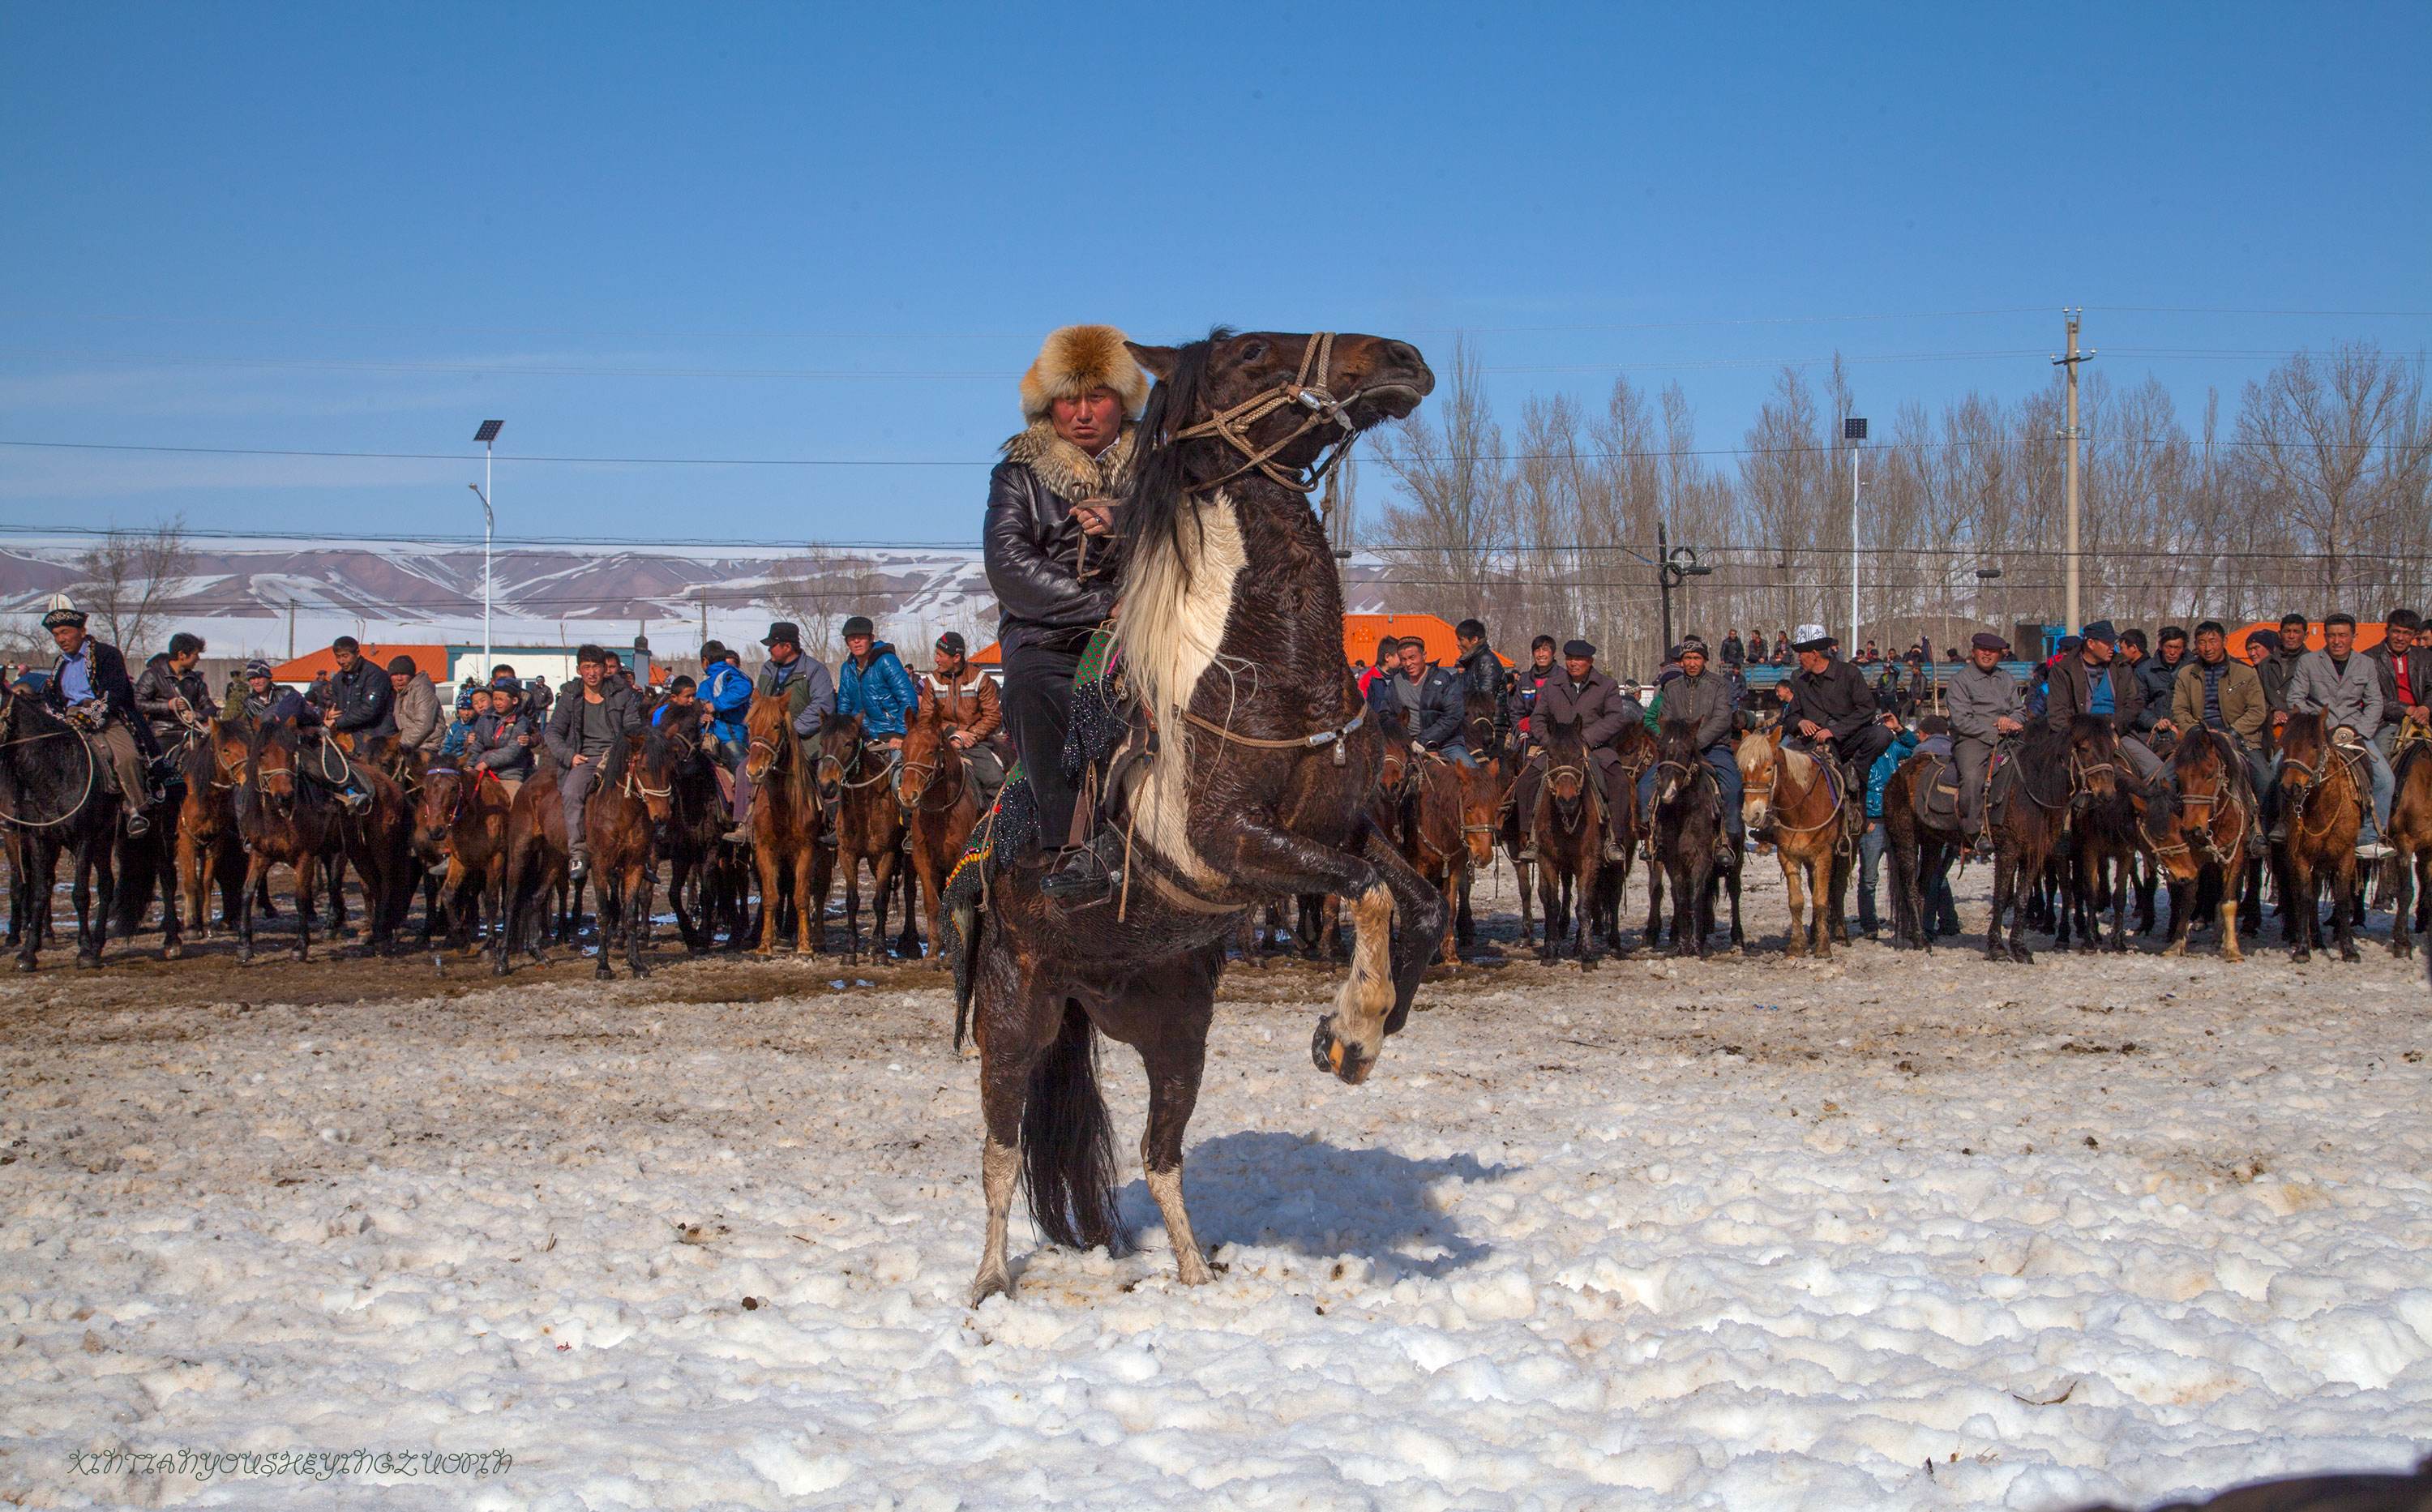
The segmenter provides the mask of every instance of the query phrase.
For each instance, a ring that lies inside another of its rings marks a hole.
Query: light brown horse
[[[2412,933],[2427,928],[2422,913],[2432,904],[2432,739],[2402,740],[2396,756],[2390,822],[2384,839],[2393,849],[2394,888],[2390,950],[2405,959],[2414,950]]]
[[[843,875],[848,935],[844,960],[857,962],[861,947],[859,926],[860,869],[867,864],[873,880],[873,948],[883,959],[887,948],[887,920],[902,852],[905,817],[890,788],[888,752],[865,740],[865,728],[859,716],[830,717],[822,725],[818,740],[817,789],[836,835],[836,862]],[[824,888],[818,899],[823,912]]]
[[[233,931],[240,910],[240,893],[247,875],[247,861],[231,800],[234,790],[244,779],[253,722],[245,720],[213,723],[207,734],[187,744],[183,760],[184,790],[177,820],[176,852],[179,889],[185,899],[185,912],[195,930],[209,936],[209,896],[215,885],[221,896],[221,923]]]
[[[1462,835],[1469,860],[1462,870],[1454,937],[1463,950],[1474,946],[1475,926],[1470,895],[1479,875],[1493,872],[1498,833],[1497,818],[1509,785],[1509,761],[1499,755],[1480,759],[1475,767],[1455,767],[1461,781]]]
[[[1546,936],[1540,957],[1548,963],[1560,958],[1562,933],[1568,932],[1573,955],[1586,966],[1594,961],[1598,885],[1602,876],[1605,819],[1593,789],[1598,778],[1592,754],[1575,727],[1548,724],[1542,739],[1545,766],[1535,783],[1532,827],[1539,897]]]
[[[1744,784],[1743,817],[1748,828],[1759,829],[1770,819],[1786,890],[1789,917],[1785,954],[1796,959],[1812,951],[1819,959],[1828,959],[1841,921],[1852,859],[1847,836],[1851,796],[1829,763],[1782,745],[1782,728],[1778,724],[1742,736],[1734,755]]]
[[[2246,870],[2246,842],[2258,822],[2238,774],[2242,759],[2224,736],[2200,725],[2183,734],[2170,758],[2170,803],[2149,808],[2140,824],[2141,837],[2170,887],[2170,921],[2165,955],[2184,956],[2194,916],[2208,906],[2218,911],[2221,955],[2230,962],[2243,960],[2238,934],[2238,879]]]
[[[494,974],[507,975],[509,951],[519,943],[536,964],[546,960],[539,939],[546,913],[534,913],[533,907],[544,894],[570,887],[570,858],[559,790],[559,769],[553,759],[541,762],[515,792],[510,806],[503,863],[503,926],[495,931],[492,953]]]
[[[981,812],[977,783],[971,778],[965,758],[950,741],[951,729],[940,718],[941,704],[932,699],[924,704],[924,715],[910,722],[900,755],[896,792],[905,818],[908,858],[925,896],[931,945],[929,964],[941,970],[947,962],[939,947],[943,886],[960,858]]]
[[[493,930],[503,928],[507,842],[513,796],[493,772],[443,760],[424,771],[416,804],[414,847],[423,863],[443,873],[437,910],[449,921],[449,937],[466,951],[477,948],[481,926],[486,922]],[[469,926],[460,932],[454,926],[470,901]]]
[[[1440,756],[1410,756],[1410,778],[1402,808],[1402,851],[1409,862],[1444,897],[1448,926],[1461,898],[1466,892],[1472,852],[1464,833],[1466,770]],[[1451,967],[1460,964],[1456,929],[1447,926],[1441,947],[1441,963]]]
[[[2291,714],[2279,738],[2280,765],[2277,782],[2281,812],[2287,816],[2285,835],[2278,847],[2282,890],[2289,909],[2288,928],[2293,960],[2307,960],[2314,947],[2322,944],[2320,892],[2330,892],[2335,938],[2341,960],[2361,960],[2354,939],[2353,910],[2359,881],[2354,846],[2361,825],[2364,787],[2336,746],[2325,715],[2317,711]]]
[[[598,900],[599,921],[596,977],[611,978],[610,953],[621,943],[631,976],[649,975],[642,954],[650,933],[650,903],[656,875],[658,831],[671,815],[677,752],[661,726],[651,725],[627,738],[621,767],[613,777],[605,773],[585,799],[583,817]]]
[[[774,953],[785,901],[791,896],[797,923],[797,954],[807,957],[816,953],[823,931],[822,912],[828,885],[829,853],[818,843],[824,821],[817,792],[815,766],[792,730],[788,697],[783,691],[755,694],[747,713],[748,752],[744,768],[753,786],[751,814],[753,858],[761,892],[761,932],[755,953],[765,958]]]

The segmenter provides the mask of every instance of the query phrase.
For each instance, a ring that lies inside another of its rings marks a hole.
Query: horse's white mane
[[[1185,504],[1192,518],[1179,535],[1201,548],[1187,563],[1172,536],[1160,531],[1134,540],[1125,572],[1123,596],[1115,634],[1124,673],[1132,688],[1150,710],[1169,743],[1184,739],[1182,714],[1208,669],[1215,663],[1229,616],[1235,581],[1247,565],[1245,545],[1230,495],[1221,490],[1212,496]]]

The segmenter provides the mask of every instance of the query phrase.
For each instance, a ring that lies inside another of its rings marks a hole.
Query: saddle
[[[1909,764],[1920,764],[1919,780],[1913,785],[1911,809],[1921,826],[1955,832],[1959,827],[1959,791],[1956,757],[1922,752],[1909,758]]]

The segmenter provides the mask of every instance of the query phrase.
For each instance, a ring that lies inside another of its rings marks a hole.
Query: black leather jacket
[[[173,705],[173,700],[182,697],[196,719],[209,719],[216,709],[204,678],[191,668],[182,675],[172,672],[166,654],[156,654],[146,664],[133,685],[135,702],[155,738],[164,748],[182,738],[185,726]]]
[[[985,573],[1001,609],[999,636],[1004,652],[1041,645],[1078,651],[1089,632],[1111,614],[1116,595],[1114,573],[1117,543],[1111,538],[1088,538],[1072,513],[1072,501],[1055,492],[1028,464],[1008,458],[992,470],[983,530]],[[1088,576],[1078,573],[1084,538],[1088,539]]]
[[[397,725],[394,717],[394,693],[387,672],[366,657],[358,660],[353,671],[336,671],[330,675],[331,704],[327,723],[333,729],[353,734],[359,740],[397,734]]]

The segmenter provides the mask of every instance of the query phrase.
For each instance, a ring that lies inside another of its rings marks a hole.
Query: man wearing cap
[[[1981,847],[1984,842],[1984,797],[1990,760],[2001,739],[2022,733],[2019,681],[1999,664],[2010,647],[2002,637],[1990,632],[1978,632],[1971,639],[1968,662],[1945,683],[1945,705],[1950,722],[1951,753],[1957,768],[1961,833]]]
[[[1399,641],[1395,661],[1372,686],[1368,703],[1385,729],[1401,731],[1414,753],[1439,755],[1468,767],[1477,765],[1467,748],[1463,722],[1465,684],[1461,674],[1427,662],[1423,640],[1414,636]]]
[[[754,696],[785,697],[789,725],[798,739],[797,759],[808,762],[816,759],[810,746],[827,717],[836,711],[837,700],[835,685],[824,663],[802,654],[799,626],[792,621],[775,621],[762,643],[768,653],[754,687]],[[753,788],[745,758],[736,759],[732,826],[721,839],[733,844],[750,841],[750,813]],[[834,844],[832,831],[823,824],[820,831],[821,843]]]
[[[1539,744],[1556,728],[1570,731],[1583,741],[1597,773],[1596,794],[1608,821],[1604,824],[1604,860],[1620,861],[1628,855],[1617,843],[1617,827],[1609,820],[1627,800],[1616,742],[1627,724],[1613,679],[1594,666],[1596,648],[1584,639],[1573,639],[1562,645],[1562,672],[1546,680],[1538,689],[1532,713]],[[1532,781],[1528,800],[1533,810],[1535,785]]]
[[[2137,734],[2174,733],[2178,728],[2171,717],[2171,705],[2177,675],[2186,663],[2188,637],[2185,627],[2168,624],[2157,632],[2152,654],[2138,656],[2135,667],[2146,703],[2140,715]]]
[[[438,760],[448,762],[470,760],[469,743],[479,720],[488,711],[491,704],[491,691],[487,686],[467,684],[462,689],[452,707],[451,717],[443,736]]]
[[[586,644],[578,651],[578,682],[554,711],[545,734],[546,744],[560,765],[559,790],[568,841],[570,875],[578,880],[587,871],[588,859],[584,807],[589,793],[603,780],[613,780],[621,771],[627,738],[645,729],[637,700],[629,685],[607,681],[608,654],[599,646]]]
[[[2333,613],[2322,620],[2323,647],[2304,653],[2286,690],[2288,713],[2321,713],[2331,730],[2346,729],[2356,734],[2368,768],[2372,794],[2357,839],[2356,855],[2363,859],[2378,859],[2391,853],[2377,838],[2388,823],[2394,784],[2391,766],[2371,739],[2379,727],[2383,705],[2379,670],[2370,658],[2355,651],[2356,620],[2346,613]],[[2273,839],[2282,838],[2288,816],[2284,812],[2275,823]]]
[[[1137,420],[1150,386],[1119,331],[1105,325],[1077,325],[1053,331],[1022,379],[1019,394],[1025,428],[1005,444],[1004,458],[991,473],[983,528],[985,572],[1001,609],[1005,717],[1036,799],[1042,838],[1067,853],[1045,891],[1073,903],[1109,894],[1112,880],[1085,847],[1072,845],[1074,793],[1064,775],[1062,749],[1071,716],[1072,681],[1091,631],[1113,615],[1116,590],[1115,508],[1129,489],[1137,449]]]
[[[436,755],[447,736],[438,696],[429,675],[420,671],[411,656],[398,654],[387,665],[399,751],[417,753],[426,760]]]
[[[133,683],[137,708],[144,718],[158,748],[165,752],[184,739],[188,721],[207,718],[211,707],[208,684],[194,669],[206,646],[202,638],[188,632],[173,634],[167,650],[151,657]]]
[[[1733,864],[1745,846],[1744,785],[1731,739],[1736,705],[1728,677],[1710,669],[1705,643],[1699,636],[1687,636],[1678,648],[1678,667],[1659,690],[1657,711],[1663,723],[1683,722],[1691,726],[1693,742],[1714,777],[1719,789],[1723,826],[1717,847],[1725,865]],[[1643,817],[1651,817],[1657,773],[1653,762],[1640,774],[1637,789],[1638,810]]]
[[[965,637],[951,629],[939,636],[933,649],[933,667],[919,685],[919,716],[925,720],[934,716],[947,728],[949,744],[963,754],[969,773],[981,790],[981,807],[989,807],[1003,784],[1005,771],[999,747],[1003,723],[1001,702],[994,683],[983,671],[969,664]]]
[[[2396,762],[2402,732],[2411,739],[2432,734],[2432,646],[2424,645],[2423,620],[2417,611],[2403,607],[2390,609],[2385,617],[2385,640],[2364,654],[2376,668],[2383,695],[2382,726],[2372,738],[2386,760]]]
[[[133,686],[119,649],[86,634],[87,616],[58,596],[41,622],[61,651],[42,693],[42,704],[59,715],[75,715],[88,746],[114,775],[122,800],[122,822],[128,837],[148,834],[151,824],[143,812],[161,796],[150,780],[148,767],[160,754],[137,706]]]
[[[2060,656],[2049,672],[2045,720],[2051,728],[2066,731],[2076,717],[2086,715],[2105,719],[2115,733],[2120,753],[2128,760],[2139,783],[2150,784],[2161,776],[2160,760],[2134,732],[2143,703],[2142,686],[2130,665],[2116,658],[2117,629],[2109,620],[2098,620],[2084,626],[2076,654]]]
[[[1890,745],[1890,733],[1879,722],[1879,710],[1863,676],[1853,666],[1830,654],[1837,642],[1822,625],[1811,623],[1799,626],[1792,649],[1799,666],[1784,681],[1789,700],[1784,715],[1785,745],[1809,751],[1829,741],[1834,760],[1844,769],[1852,790],[1862,784],[1871,764]]]
[[[387,673],[363,657],[358,640],[351,637],[340,637],[331,644],[338,669],[330,678],[328,727],[349,736],[357,752],[366,752],[371,740],[397,733],[397,726],[394,714],[394,689]]]
[[[533,772],[536,765],[535,750],[543,739],[534,719],[519,706],[523,686],[512,673],[500,677],[488,688],[489,707],[477,721],[466,743],[469,761],[476,769],[489,771],[502,782],[512,795]]]
[[[917,692],[891,644],[875,638],[874,624],[868,617],[856,615],[846,620],[841,631],[847,653],[836,678],[836,712],[840,716],[859,716],[866,739],[884,740],[890,750],[900,750],[908,716],[917,705]]]

